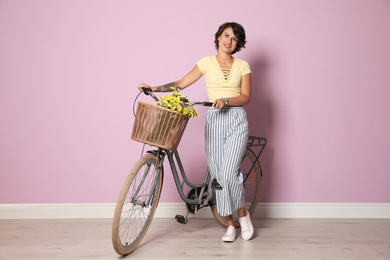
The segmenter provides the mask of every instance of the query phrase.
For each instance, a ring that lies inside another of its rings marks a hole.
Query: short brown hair
[[[232,53],[233,54],[240,51],[242,49],[240,48],[245,48],[246,40],[246,36],[244,28],[239,24],[234,22],[227,22],[223,24],[222,24],[219,28],[215,35],[215,44],[217,51],[219,47],[219,43],[218,39],[226,28],[232,28],[234,34],[237,38],[238,40],[236,48]]]

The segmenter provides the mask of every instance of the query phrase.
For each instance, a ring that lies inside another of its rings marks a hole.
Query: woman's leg
[[[237,210],[238,219],[239,218],[246,217],[247,213],[246,209],[244,208],[246,207],[243,207]],[[224,217],[226,222],[226,224],[227,226],[234,225],[234,222],[233,215],[229,215]]]
[[[249,214],[243,206],[242,208],[238,209],[237,212],[241,229],[241,235],[244,240],[248,240],[252,238],[254,232],[253,227]],[[233,215],[229,215],[224,217],[227,225],[227,229],[226,234],[222,237],[222,241],[227,242],[231,242],[235,241],[236,235],[236,230],[234,226],[234,222]]]
[[[216,191],[217,210],[221,216],[225,216],[226,223],[228,227],[227,231],[221,240],[231,242],[235,240],[236,234],[234,226],[234,220],[232,215],[236,210],[239,218],[245,217],[247,213],[244,207],[244,196],[243,177],[240,168],[242,157],[245,151],[248,134],[248,126],[246,118],[246,114],[244,110],[238,111],[216,111],[210,110],[207,115],[205,130],[206,144],[206,151],[210,170],[213,177],[217,179],[222,188]]]
[[[234,220],[232,215],[229,215],[224,217],[226,222],[227,227],[232,226],[234,226]]]

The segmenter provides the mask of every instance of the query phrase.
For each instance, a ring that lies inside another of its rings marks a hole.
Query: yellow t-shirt
[[[241,80],[242,76],[251,73],[249,65],[246,61],[236,58],[235,57],[230,71],[223,70],[220,66],[215,56],[206,56],[198,61],[196,64],[202,73],[205,77],[208,96],[210,102],[220,98],[226,98],[239,96],[241,93]]]

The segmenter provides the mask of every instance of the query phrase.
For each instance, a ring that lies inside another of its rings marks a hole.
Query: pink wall
[[[177,79],[193,67],[195,62],[204,55],[214,55],[213,35],[220,24],[226,21],[238,21],[246,27],[248,40],[247,48],[236,56],[248,60],[252,66],[254,87],[252,103],[248,107],[251,134],[266,136],[270,141],[262,159],[265,176],[262,201],[273,202],[390,202],[390,140],[389,103],[390,91],[390,2],[385,0],[348,0],[332,1],[288,0],[268,1],[264,0],[238,1],[103,1],[1,0],[0,8],[0,203],[92,203],[115,202],[126,174],[141,152],[141,145],[129,139],[132,126],[132,102],[137,92],[136,87],[141,80],[153,84],[166,83]],[[191,120],[180,147],[191,179],[196,181],[205,168],[202,131],[204,114],[202,109],[201,117]],[[173,186],[172,179],[167,173],[162,202],[180,202]],[[204,100],[206,96],[203,79],[185,92],[192,100]]]

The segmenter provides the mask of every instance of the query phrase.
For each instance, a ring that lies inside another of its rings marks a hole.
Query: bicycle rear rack
[[[256,156],[256,162],[258,161],[260,156],[264,149],[267,143],[267,139],[263,137],[249,136],[248,139],[247,144],[247,148],[256,147],[261,147],[258,153],[259,154],[255,154]],[[254,163],[249,171],[250,172],[253,168],[255,164]],[[261,175],[262,177],[262,173],[261,171]]]

